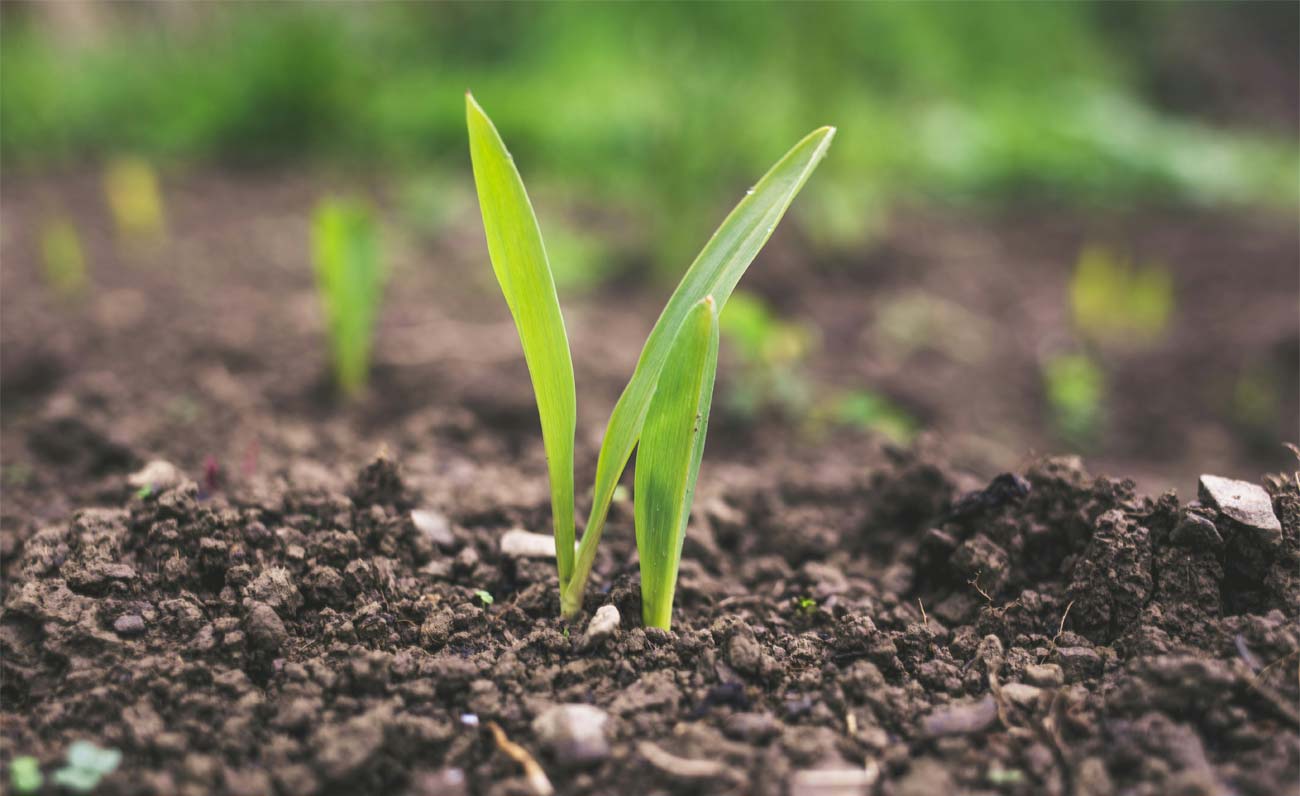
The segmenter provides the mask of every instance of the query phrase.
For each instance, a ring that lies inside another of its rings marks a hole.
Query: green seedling
[[[739,373],[732,383],[727,398],[729,408],[743,415],[751,416],[766,408],[777,408],[795,417],[805,415],[811,403],[814,386],[801,367],[816,341],[813,331],[801,324],[782,320],[758,297],[738,291],[732,296],[720,318],[720,327],[723,338],[738,351]]]
[[[833,404],[831,415],[836,423],[879,433],[893,442],[904,445],[917,434],[917,421],[905,410],[883,395],[869,390],[853,390],[840,395]]]
[[[574,482],[573,471],[576,407],[575,382],[566,331],[539,226],[515,163],[488,116],[468,94],[466,99],[471,158],[492,266],[519,333],[536,398],[548,463],[562,615],[577,614],[616,487],[634,450],[640,442],[634,500],[642,570],[643,618],[649,624],[667,629],[682,539],[702,453],[716,365],[718,316],[738,282],[825,153],[835,130],[821,127],[799,142],[752,188],[720,226],[687,271],[646,340],[634,372],[612,412],[599,453],[591,509],[583,536],[575,554]]]
[[[118,234],[121,239],[132,242],[155,242],[166,238],[166,227],[161,192],[157,175],[148,161],[138,157],[121,157],[109,163],[104,174],[104,192]]]
[[[79,235],[75,226],[67,218],[59,217],[47,221],[42,225],[40,236],[42,271],[46,283],[58,294],[69,297],[74,297],[84,292],[87,285],[85,259]]]
[[[44,781],[39,762],[35,757],[27,755],[13,757],[9,765],[10,783],[15,793],[22,794],[29,794],[34,793],[40,789]]]
[[[374,325],[382,296],[384,279],[376,225],[368,208],[356,202],[328,198],[319,204],[313,217],[312,242],[317,289],[326,318],[333,374],[339,390],[347,397],[355,397],[364,390],[368,379]]]
[[[1052,410],[1054,423],[1059,434],[1070,443],[1086,447],[1094,442],[1101,430],[1105,384],[1104,375],[1096,363],[1085,354],[1067,354],[1054,357],[1045,362],[1042,373],[1048,402]]]
[[[797,611],[805,616],[811,616],[817,611],[818,605],[815,599],[806,596],[794,598]]]
[[[493,595],[488,591],[481,589],[477,589],[472,593],[486,606],[491,606],[495,601]]]
[[[56,784],[78,793],[88,793],[94,790],[104,777],[116,770],[121,761],[122,755],[119,750],[101,748],[92,742],[83,740],[72,743],[66,753],[66,765],[55,772],[52,778]]]
[[[1174,308],[1173,279],[1167,270],[1156,266],[1139,266],[1104,248],[1093,246],[1084,249],[1080,255],[1069,288],[1070,301],[1075,325],[1083,334],[1094,340],[1111,343],[1124,341],[1147,342],[1159,338],[1165,331]]]

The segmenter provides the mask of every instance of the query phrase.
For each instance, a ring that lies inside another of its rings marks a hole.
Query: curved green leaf
[[[518,171],[494,125],[468,92],[466,98],[471,159],[492,266],[519,333],[537,402],[548,465],[558,569],[562,588],[572,575],[574,564],[574,511],[573,456],[576,420],[575,385],[570,351],[555,286],[537,221]]]
[[[776,163],[730,213],[695,260],[669,300],[646,341],[634,372],[613,410],[599,454],[592,508],[579,550],[573,577],[562,588],[562,612],[568,616],[578,611],[616,485],[640,437],[652,395],[672,343],[690,310],[709,294],[714,297],[719,313],[742,275],[764,245],[789,206],[825,154],[834,135],[834,127],[823,127],[809,134]]]
[[[650,400],[637,452],[634,493],[636,537],[640,560],[643,618],[645,625],[669,629],[680,558],[703,451],[716,372],[719,340],[718,317],[713,297],[707,297],[691,309],[670,348],[658,382]]]

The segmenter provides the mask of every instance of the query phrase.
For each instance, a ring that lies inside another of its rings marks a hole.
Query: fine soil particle
[[[1,626],[5,759],[24,752],[54,766],[68,741],[81,737],[124,752],[123,765],[100,786],[104,794],[527,794],[549,785],[559,793],[884,794],[959,792],[1034,794],[1279,794],[1293,788],[1300,771],[1295,678],[1300,632],[1288,616],[1296,604],[1300,493],[1289,478],[1265,481],[1283,538],[1244,598],[1230,576],[1239,548],[1219,542],[1239,520],[1208,503],[1137,495],[1131,483],[1087,476],[1076,460],[1048,460],[964,494],[945,465],[914,451],[845,485],[814,490],[729,487],[702,500],[685,558],[673,633],[641,627],[631,534],[612,524],[582,617],[570,625],[558,620],[552,562],[502,554],[499,539],[514,521],[476,512],[477,497],[431,506],[390,457],[377,458],[336,489],[283,483],[275,490],[205,496],[192,480],[147,495],[125,488],[116,508],[84,509],[27,537],[9,562]],[[595,630],[584,632],[597,609],[607,606]],[[541,495],[527,516],[546,517]]]

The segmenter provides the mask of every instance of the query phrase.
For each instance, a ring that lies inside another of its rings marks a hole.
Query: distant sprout
[[[122,157],[109,162],[104,175],[104,191],[119,237],[130,242],[156,242],[166,238],[166,227],[159,181],[153,168],[147,160],[137,157]]]
[[[805,596],[795,598],[795,604],[798,611],[805,616],[809,616],[815,613],[818,607],[816,600],[810,597]]]
[[[143,501],[149,498],[153,493],[153,489],[152,485],[146,484],[137,489],[135,496],[138,499]]]
[[[1235,380],[1232,391],[1232,419],[1261,443],[1271,443],[1274,439],[1274,430],[1282,413],[1281,404],[1281,390],[1279,386],[1277,373],[1272,369],[1253,364],[1242,369]]]
[[[40,239],[42,271],[45,282],[58,294],[68,297],[76,296],[84,292],[87,286],[87,279],[85,259],[78,231],[69,219],[61,216],[47,221],[41,226]]]
[[[101,748],[92,742],[81,740],[71,744],[66,753],[66,765],[55,772],[52,778],[56,784],[78,793],[88,793],[94,790],[103,778],[114,771],[120,764],[122,756],[120,750]]]
[[[918,423],[908,412],[883,395],[869,390],[854,390],[841,394],[832,405],[831,416],[836,423],[878,433],[896,443],[903,444],[912,440],[918,429]]]
[[[1076,266],[1069,287],[1070,302],[1075,325],[1083,334],[1092,339],[1110,343],[1134,341],[1147,342],[1158,338],[1165,332],[1174,308],[1174,297],[1172,277],[1167,270],[1156,266],[1139,266],[1104,248],[1094,246],[1083,249]]]
[[[562,614],[568,618],[580,611],[600,536],[624,468],[636,449],[634,512],[641,571],[643,621],[648,625],[668,629],[683,541],[703,451],[717,362],[720,314],[737,283],[829,147],[834,128],[815,130],[792,148],[742,199],[691,265],[649,335],[630,380],[612,412],[598,458],[591,510],[582,539],[575,554],[574,479],[574,444],[576,429],[576,392],[571,355],[548,256],[532,206],[511,154],[482,108],[467,93],[466,106],[472,164],[492,267],[518,331],[533,386],[547,457]]]
[[[313,217],[312,234],[313,256],[318,294],[326,317],[332,369],[337,386],[345,396],[354,397],[363,391],[368,381],[373,332],[383,291],[384,278],[376,226],[369,209],[358,202],[327,198],[319,204]]]
[[[1104,375],[1098,365],[1085,354],[1065,354],[1046,360],[1042,371],[1047,400],[1052,411],[1054,424],[1061,437],[1075,445],[1088,446],[1095,442],[1101,431],[1105,385]]]
[[[9,775],[11,786],[16,794],[29,794],[34,793],[40,789],[44,781],[37,758],[29,755],[20,755],[13,758],[9,764]]]
[[[491,593],[482,589],[476,589],[473,593],[485,606],[489,606],[493,604],[495,600]]]

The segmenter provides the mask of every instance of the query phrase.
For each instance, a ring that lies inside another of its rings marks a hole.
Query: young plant
[[[383,289],[383,277],[376,226],[368,209],[359,203],[328,198],[319,204],[313,217],[312,232],[313,259],[318,292],[326,317],[332,367],[337,386],[346,397],[354,397],[364,389],[368,378],[373,329]]]
[[[467,119],[473,168],[492,265],[519,334],[537,400],[549,470],[562,614],[569,617],[578,612],[610,505],[624,468],[640,442],[634,498],[642,571],[643,613],[646,624],[668,628],[681,545],[702,453],[717,358],[717,317],[738,282],[829,147],[835,128],[819,128],[800,141],[752,188],[719,227],[683,277],[648,336],[634,372],[610,416],[598,458],[592,505],[582,540],[575,553],[573,458],[576,416],[574,376],[566,332],[540,230],[515,164],[490,119],[467,93]]]

